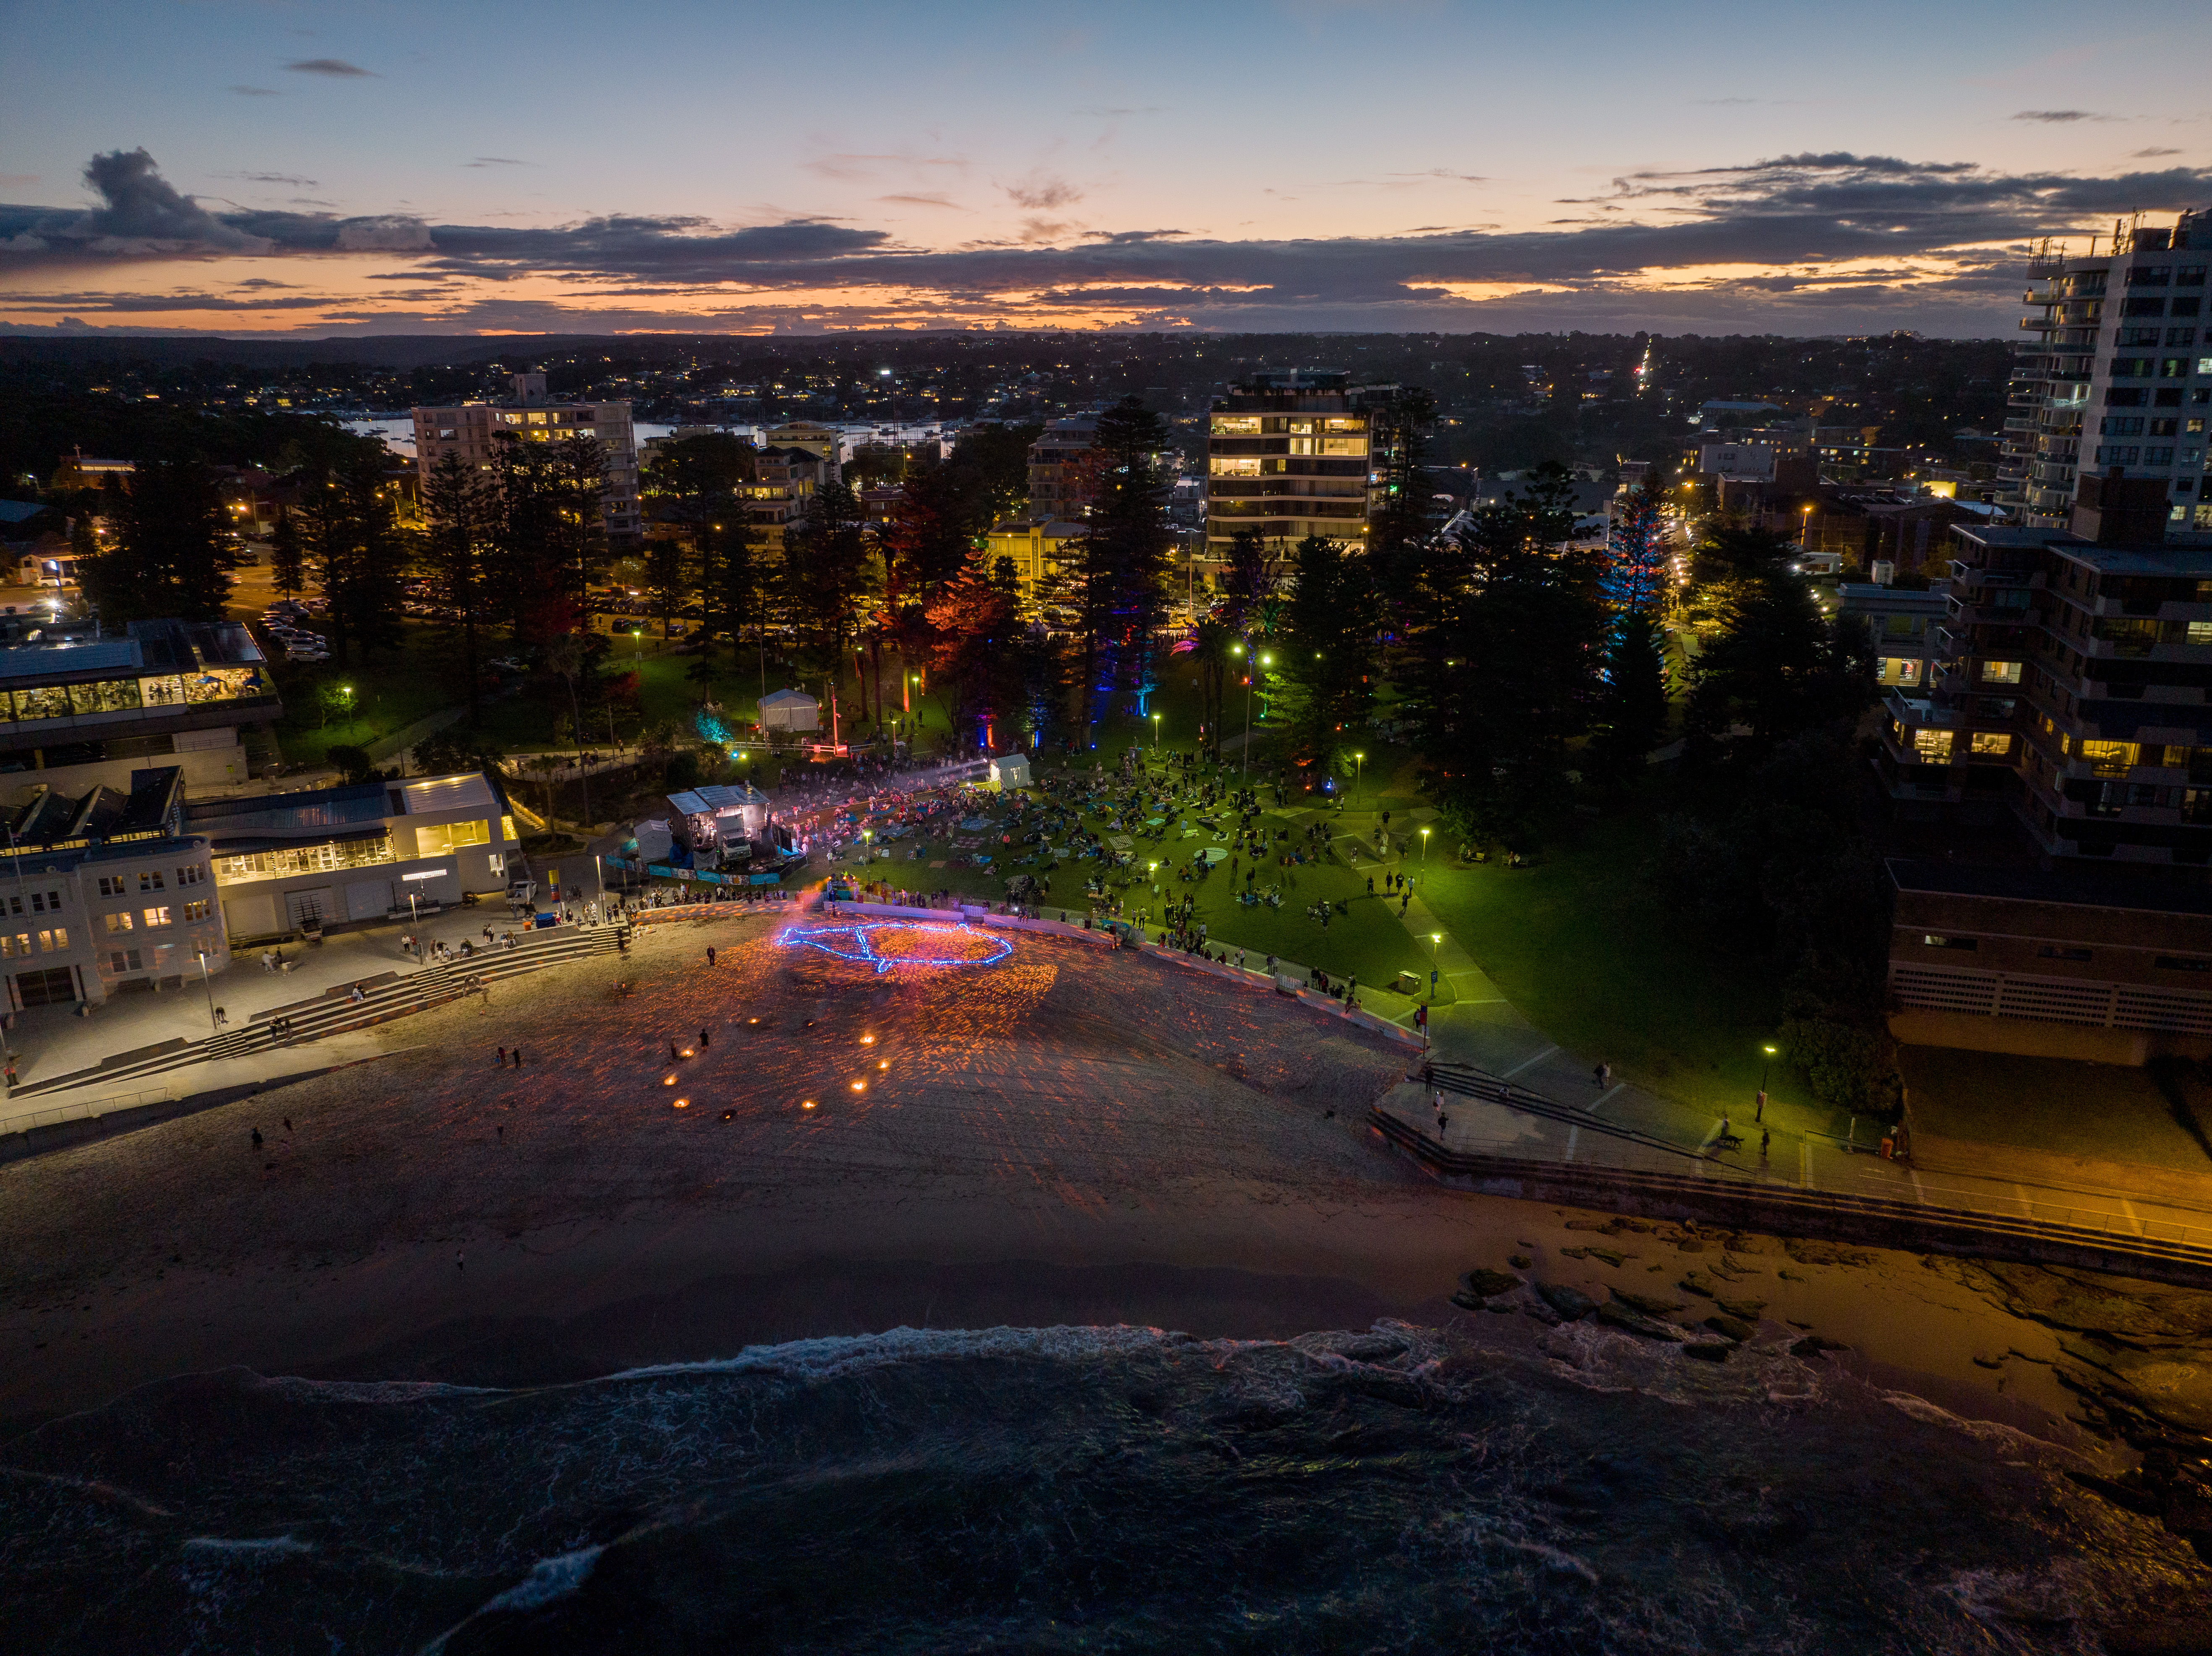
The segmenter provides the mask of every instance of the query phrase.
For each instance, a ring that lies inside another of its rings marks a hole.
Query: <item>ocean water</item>
[[[1823,1358],[1795,1356],[1776,1326],[1719,1365],[1591,1323],[1485,1345],[1407,1325],[1277,1341],[1212,1341],[1134,1327],[895,1332],[751,1349],[734,1357],[536,1389],[313,1382],[232,1371],[166,1381],[21,1438],[0,1455],[0,1644],[19,1652],[1049,1651],[1802,1653],[2146,1651],[2203,1610],[2209,1574],[2185,1545],[2072,1483],[2073,1452],[1861,1382]]]

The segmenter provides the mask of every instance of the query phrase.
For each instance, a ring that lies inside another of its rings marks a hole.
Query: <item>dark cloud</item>
[[[2112,117],[2080,110],[2063,109],[2059,110],[2033,110],[2018,112],[2009,118],[2013,121],[2057,124],[2091,121],[2100,122],[2112,120]]]
[[[2120,211],[2169,211],[2212,202],[2212,170],[2178,167],[2098,179],[1827,151],[1678,173],[1644,172],[1618,179],[1593,216],[1509,234],[1469,225],[1395,236],[1237,240],[1156,228],[1103,233],[1038,209],[1016,239],[932,251],[898,243],[888,231],[807,217],[734,229],[692,216],[616,215],[540,227],[430,224],[416,218],[238,209],[215,215],[163,183],[143,151],[101,157],[88,173],[107,204],[89,213],[0,207],[0,269],[253,246],[294,257],[368,249],[415,255],[391,279],[411,283],[409,314],[377,312],[388,328],[525,325],[523,312],[483,310],[489,296],[528,276],[589,286],[559,326],[823,327],[987,322],[1036,310],[1109,312],[1138,325],[1271,328],[1612,325],[1711,331],[1718,318],[1778,332],[1910,325],[1953,332],[1998,332],[2018,285],[2021,250],[2033,238],[2075,234]],[[802,305],[797,295],[831,290],[860,297],[831,311]],[[1067,185],[1046,175],[1013,186],[1042,199]],[[84,318],[100,310],[82,292],[52,301]],[[907,206],[953,204],[922,191],[894,199]],[[559,301],[535,301],[534,325],[550,325]]]
[[[2130,159],[2150,159],[2167,157],[2182,154],[2180,149],[2169,148],[2152,147],[2130,152]]]
[[[234,94],[247,97],[274,97],[281,95],[276,90],[246,84],[233,84],[227,88]]]
[[[326,58],[291,61],[283,65],[288,71],[329,77],[349,78],[380,78],[374,73],[344,60]]]
[[[34,260],[43,257],[171,257],[192,253],[269,252],[270,243],[207,209],[162,179],[154,158],[143,149],[96,155],[83,171],[83,180],[101,198],[100,206],[83,211],[30,208],[0,208],[0,252]]]
[[[479,156],[465,164],[467,167],[478,168],[499,167],[530,167],[537,164],[519,159],[492,156]]]
[[[1052,174],[1039,173],[1018,184],[1000,186],[1016,205],[1032,211],[1042,211],[1066,206],[1081,199],[1084,191],[1066,180]]]

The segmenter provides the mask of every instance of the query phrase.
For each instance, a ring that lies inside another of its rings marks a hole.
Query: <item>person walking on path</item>
[[[1600,1091],[1603,1091],[1608,1085],[1611,1073],[1610,1062],[1601,1061],[1594,1068],[1594,1081]]]
[[[513,1056],[514,1067],[519,1069],[523,1067],[523,1052],[519,1046],[514,1050]]]
[[[1763,1122],[1763,1112],[1767,1098],[1766,1090],[1763,1087],[1757,1092],[1754,1119],[1755,1123]]]
[[[457,1249],[456,1259],[457,1270],[465,1271],[465,1252]]]
[[[700,1049],[703,1051],[711,1045],[711,1038],[709,1030],[702,1026],[699,1033],[699,1042]]]
[[[259,1128],[256,1126],[251,1130],[252,1146],[257,1153],[264,1148],[264,1137]]]
[[[716,961],[716,950],[714,946],[710,945],[706,949],[707,962],[710,969],[715,966]]]
[[[1759,1153],[1762,1162],[1767,1159],[1771,1144],[1771,1130],[1763,1130]]]
[[[507,1067],[507,1051],[503,1045],[497,1047],[496,1067]]]

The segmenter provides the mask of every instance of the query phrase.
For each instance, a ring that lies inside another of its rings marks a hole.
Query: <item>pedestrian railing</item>
[[[136,1108],[151,1103],[172,1101],[175,1095],[173,1087],[142,1089],[0,1116],[0,1136],[17,1134],[76,1120],[93,1119],[117,1111]]]
[[[1668,1173],[1595,1162],[1573,1162],[1449,1146],[1380,1104],[1370,1109],[1370,1129],[1435,1174],[1502,1193],[1601,1206],[1670,1207],[1686,1213],[1724,1210],[1734,1219],[1785,1233],[1838,1234],[1876,1245],[2047,1260],[2054,1251],[2066,1252],[2070,1262],[2212,1287],[2212,1222],[2151,1219],[2064,1201],[2039,1203],[2023,1199],[2016,1213],[1972,1200],[1949,1202],[1828,1192],[1732,1168],[1719,1177]]]

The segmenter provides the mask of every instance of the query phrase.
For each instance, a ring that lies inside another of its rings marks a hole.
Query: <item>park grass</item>
[[[1775,1041],[1781,1013],[1778,979],[1759,961],[1728,959],[1690,940],[1643,889],[1646,824],[1636,817],[1589,823],[1577,843],[1553,849],[1536,868],[1509,869],[1498,862],[1464,867],[1438,858],[1433,841],[1423,898],[1512,1004],[1549,1037],[1577,1054],[1611,1061],[1625,1079],[1717,1113],[1747,1113],[1765,1073],[1771,1113],[1790,1125],[1842,1131],[1848,1121],[1813,1098],[1802,1076],[1778,1057],[1769,1071],[1761,1046]]]
[[[274,731],[287,763],[313,766],[326,762],[327,749],[333,745],[367,746],[465,698],[465,687],[456,646],[449,646],[428,628],[412,625],[403,628],[399,647],[344,666],[273,664],[272,669],[286,711]],[[352,688],[344,712],[325,713],[318,688],[326,683]]]

